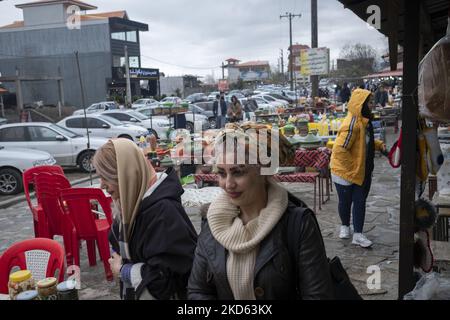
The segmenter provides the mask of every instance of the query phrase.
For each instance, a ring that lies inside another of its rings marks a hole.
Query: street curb
[[[3,201],[0,201],[0,209],[4,209],[16,204],[17,204],[23,201],[26,201],[26,197],[23,193],[11,199]],[[77,179],[79,180],[70,181],[71,185],[74,186],[86,182],[90,181],[90,177],[86,177],[88,178]],[[30,198],[33,199],[35,198],[35,194],[36,193],[32,192],[30,194]],[[94,179],[98,178],[98,175],[93,174],[92,179]]]

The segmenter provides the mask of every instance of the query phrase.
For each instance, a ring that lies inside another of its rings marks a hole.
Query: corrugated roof
[[[359,17],[366,22],[371,14],[368,14],[366,10],[371,5],[376,5],[380,7],[381,11],[381,27],[380,32],[389,37],[389,28],[388,15],[391,10],[397,10],[396,19],[394,25],[397,26],[399,44],[403,46],[404,36],[404,12],[403,1],[397,0],[337,0],[340,2],[347,8],[354,12]],[[422,10],[425,15],[429,19],[432,36],[430,40],[434,43],[444,36],[446,32],[448,15],[449,15],[450,1],[448,0],[422,0]],[[424,33],[425,29],[420,31]]]

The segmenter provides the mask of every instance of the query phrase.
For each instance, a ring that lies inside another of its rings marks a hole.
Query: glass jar
[[[33,290],[35,289],[35,285],[34,280],[30,271],[28,270],[22,270],[13,273],[9,276],[8,289],[9,295],[11,300],[15,300],[18,294],[22,293],[21,292]]]
[[[58,284],[57,288],[58,300],[79,300],[78,295],[78,291],[76,288],[76,281],[74,280],[68,280],[59,284]]]
[[[40,300],[57,300],[57,279],[52,277],[38,281],[37,284],[37,289],[39,296]]]
[[[35,300],[39,300],[38,293],[36,290],[32,290],[28,291],[25,291],[17,295],[16,298],[17,301],[26,301]]]

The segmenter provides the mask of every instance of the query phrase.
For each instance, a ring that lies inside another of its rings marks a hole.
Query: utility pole
[[[289,23],[290,41],[290,45],[289,49],[290,53],[289,59],[290,77],[290,88],[292,92],[294,89],[293,65],[293,61],[294,57],[293,58],[292,41],[292,19],[295,17],[301,17],[301,14],[294,14],[286,12],[286,15],[280,15],[280,19],[285,18],[289,18]]]
[[[126,87],[126,107],[130,107],[132,103],[131,90],[130,78],[129,67],[129,63],[128,50],[127,46],[124,47],[125,53],[125,59]]]
[[[283,85],[285,84],[285,79],[284,66],[284,62],[283,49],[280,49],[281,55],[281,71],[282,75]]]
[[[312,43],[311,48],[317,48],[318,46],[318,16],[317,1],[319,0],[311,0],[311,30],[312,34],[311,35]],[[312,75],[314,76],[311,76],[312,87],[312,91],[311,96],[313,99],[314,102],[316,100],[314,99],[318,94],[318,89],[319,77],[316,75]]]
[[[222,68],[221,66],[222,70],[222,80],[226,79],[225,78],[224,74],[225,66],[223,62],[222,63]]]

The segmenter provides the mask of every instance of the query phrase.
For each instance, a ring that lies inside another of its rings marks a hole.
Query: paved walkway
[[[364,299],[397,299],[398,269],[398,259],[400,188],[400,169],[392,169],[384,157],[376,157],[374,176],[371,192],[368,199],[365,227],[364,231],[374,243],[372,249],[364,249],[352,245],[350,240],[342,240],[337,237],[340,223],[337,211],[337,196],[334,188],[330,199],[317,214],[324,239],[328,257],[340,257],[353,282]],[[31,214],[25,201],[0,211],[0,254],[13,242],[34,237]],[[106,281],[101,260],[94,268],[88,265],[85,244],[80,252],[82,256],[81,267],[81,282],[80,299],[118,299],[118,284]],[[312,186],[308,184],[286,184],[286,188],[312,207],[313,203]],[[381,271],[381,289],[369,290],[366,283],[371,274],[367,273],[367,269],[374,265],[379,267]],[[200,218],[198,209],[188,209],[188,214],[197,230],[200,228]],[[57,237],[58,241],[62,241],[61,237]],[[390,136],[391,141],[395,136]]]

